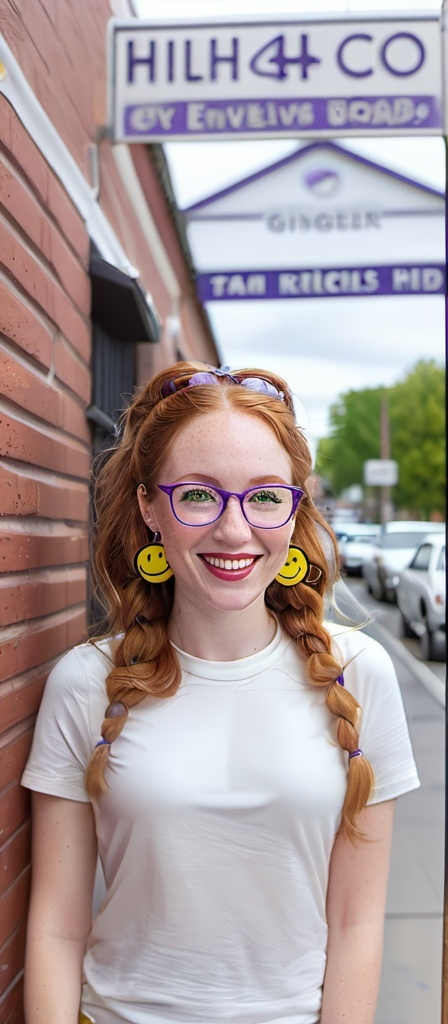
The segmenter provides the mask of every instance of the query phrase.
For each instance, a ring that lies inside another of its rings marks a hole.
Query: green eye
[[[254,503],[261,504],[273,503],[278,505],[282,503],[282,500],[279,494],[272,491],[264,490],[259,491],[255,492],[250,496],[249,501]]]
[[[211,492],[199,488],[195,488],[183,492],[180,497],[180,501],[185,502],[200,503],[217,501],[215,497]]]

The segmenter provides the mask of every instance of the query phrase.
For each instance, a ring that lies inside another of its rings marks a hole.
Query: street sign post
[[[364,464],[364,483],[368,486],[372,486],[387,487],[396,485],[398,482],[398,463],[390,459],[369,459]]]
[[[233,20],[180,20],[172,23],[110,20],[108,44],[109,127],[115,141],[129,142],[250,138],[331,137],[357,135],[441,134],[443,129],[441,30],[438,15],[410,15],[356,18]]]

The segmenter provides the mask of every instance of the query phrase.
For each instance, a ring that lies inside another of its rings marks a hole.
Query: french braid
[[[136,498],[137,485],[142,482],[152,495],[167,452],[184,425],[194,417],[223,408],[232,408],[263,419],[272,429],[292,461],[293,483],[306,491],[297,512],[292,541],[305,550],[311,563],[319,567],[323,573],[314,587],[301,583],[285,588],[274,580],[266,590],[265,603],[278,614],[284,632],[293,639],[306,664],[306,678],[311,685],[325,689],[325,701],[337,720],[337,736],[340,746],[350,754],[357,750],[360,707],[352,695],[337,681],[344,669],[333,653],[331,637],[323,625],[324,597],[338,575],[336,541],[332,531],[313,504],[305,483],[313,470],[307,441],[295,423],[293,401],[285,382],[273,374],[247,369],[240,376],[264,376],[285,394],[285,401],[232,384],[223,376],[215,386],[200,385],[176,392],[161,401],[161,386],[170,379],[188,378],[204,366],[196,363],[179,363],[154,377],[125,411],[119,426],[120,440],[101,468],[94,491],[97,522],[95,533],[96,580],[109,615],[108,632],[120,637],[114,646],[114,666],[105,681],[109,703],[102,725],[102,741],[94,750],[86,771],[86,789],[92,798],[108,790],[105,775],[110,747],[125,724],[129,709],[149,695],[162,698],[174,695],[180,683],[181,673],[176,654],[168,639],[168,622],[173,600],[174,580],[155,588],[135,574],[134,554],[149,541]],[[340,828],[353,841],[361,836],[355,820],[369,798],[373,783],[372,769],[364,756],[349,757],[346,793]]]

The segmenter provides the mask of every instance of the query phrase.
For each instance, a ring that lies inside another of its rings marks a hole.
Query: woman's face
[[[138,496],[141,510],[147,524],[161,534],[167,558],[175,576],[175,603],[186,601],[198,609],[241,610],[259,601],[264,607],[264,592],[286,559],[295,520],[275,529],[254,528],[244,519],[238,499],[230,498],[222,516],[210,525],[192,527],[178,522],[171,509],[168,495],[159,491],[152,500],[139,491]],[[270,483],[292,484],[292,475],[290,459],[270,427],[255,416],[228,410],[198,416],[182,429],[168,453],[158,483],[167,485],[183,481],[192,481],[216,486],[232,492],[241,492],[255,485]],[[236,567],[218,566],[221,561],[243,563]]]

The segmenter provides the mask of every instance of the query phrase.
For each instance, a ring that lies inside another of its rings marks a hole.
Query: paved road
[[[439,1024],[441,1013],[441,985],[444,857],[445,665],[438,663],[423,663],[420,659],[418,641],[401,641],[399,618],[396,608],[378,603],[369,598],[361,580],[349,580],[348,584],[351,591],[375,617],[375,622],[365,629],[386,647],[394,661],[401,688],[421,784],[420,789],[398,800],[386,920],[384,961],[381,990],[375,1024]]]

